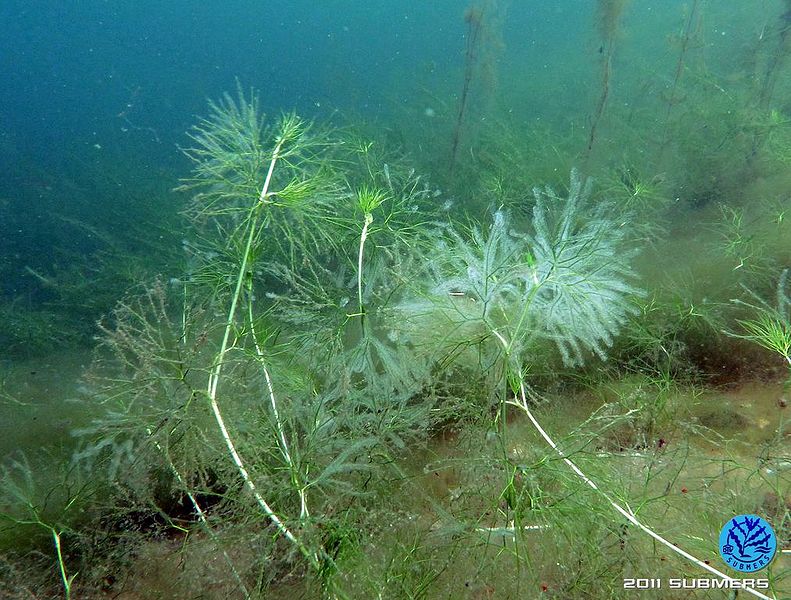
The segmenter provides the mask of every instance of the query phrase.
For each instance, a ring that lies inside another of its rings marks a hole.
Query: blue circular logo
[[[743,572],[754,572],[767,566],[773,559],[777,549],[777,542],[775,534],[768,522],[759,516],[750,514],[736,516],[725,524],[721,531],[719,538],[719,551],[724,561],[733,569]]]

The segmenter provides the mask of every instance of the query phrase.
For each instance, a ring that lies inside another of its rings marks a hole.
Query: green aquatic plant
[[[629,260],[634,254],[623,246],[626,235],[613,216],[612,207],[588,205],[592,187],[572,171],[568,197],[562,198],[550,189],[536,189],[530,233],[518,233],[503,212],[496,212],[487,235],[473,228],[469,240],[452,230],[447,232],[440,254],[445,259],[430,270],[429,280],[435,284],[421,294],[421,299],[408,301],[399,307],[404,318],[423,329],[431,319],[436,323],[430,330],[444,332],[442,339],[433,342],[448,351],[461,345],[478,346],[479,368],[500,369],[501,379],[507,383],[501,394],[500,428],[499,435],[504,451],[508,446],[505,406],[513,406],[525,415],[541,436],[579,480],[605,500],[608,505],[634,527],[687,560],[723,579],[730,577],[680,548],[644,524],[626,504],[595,482],[546,431],[533,412],[544,401],[527,383],[531,354],[540,341],[554,343],[567,364],[579,364],[588,352],[606,358],[605,349],[635,309],[629,299],[641,292],[632,285]],[[499,497],[509,506],[506,515],[513,515],[506,528],[478,528],[491,534],[502,529],[515,538],[521,538],[522,518],[512,512],[531,497],[518,490],[513,469],[505,468],[507,480]],[[631,409],[619,419],[624,420],[638,409]]]
[[[346,244],[357,246],[357,252],[351,253],[340,248],[320,255],[305,255],[301,270],[293,270],[282,264],[272,263],[267,268],[285,289],[269,297],[276,302],[273,314],[293,332],[292,341],[299,350],[300,362],[314,375],[319,392],[316,398],[328,432],[334,436],[365,437],[378,452],[397,453],[409,447],[409,442],[424,437],[437,417],[432,416],[430,394],[422,395],[425,386],[431,386],[431,362],[390,324],[391,305],[425,259],[430,230],[421,226],[432,213],[431,202],[434,191],[397,161],[383,164],[378,172],[369,164],[364,167],[366,173],[382,182],[375,187],[365,184],[351,195],[352,200],[339,203],[335,219],[351,223],[358,239],[348,236]],[[367,164],[372,156],[367,152],[361,157]]]
[[[26,454],[20,454],[15,458],[5,461],[0,468],[0,490],[3,500],[0,506],[0,523],[4,523],[2,530],[10,529],[18,535],[23,534],[30,538],[36,537],[36,530],[41,530],[49,537],[54,550],[56,567],[66,600],[72,598],[72,589],[79,572],[70,572],[64,549],[64,538],[75,533],[74,527],[78,518],[75,514],[85,509],[86,498],[94,492],[90,484],[74,467],[66,469],[64,473],[60,473],[62,480],[50,485],[32,466]],[[53,476],[48,472],[47,477]]]
[[[672,201],[664,188],[666,183],[665,178],[661,175],[648,176],[633,165],[625,163],[614,169],[600,180],[600,184],[603,188],[603,194],[616,204],[629,211],[633,211],[642,215],[649,215],[655,218],[639,224],[648,233],[655,233],[656,223],[650,222],[656,220],[657,214],[668,207]]]
[[[760,346],[779,355],[787,364],[791,372],[791,298],[788,291],[790,269],[784,269],[779,276],[776,291],[776,300],[774,306],[750,292],[753,298],[751,302],[736,301],[737,303],[748,308],[754,315],[751,319],[738,320],[744,333],[730,335],[754,342]]]
[[[791,365],[791,326],[787,321],[766,313],[762,313],[754,320],[739,321],[745,330],[744,338],[754,342],[767,349],[777,353]]]
[[[258,97],[254,92],[246,93],[239,87],[236,98],[226,93],[218,103],[210,102],[210,114],[196,125],[190,133],[192,145],[183,150],[194,164],[192,176],[184,180],[178,190],[192,192],[193,196],[186,213],[197,235],[190,243],[194,248],[191,279],[216,286],[225,294],[233,294],[230,282],[238,282],[236,268],[242,262],[255,261],[264,249],[282,260],[295,261],[306,252],[317,252],[336,243],[337,231],[331,225],[332,205],[342,187],[339,171],[332,164],[331,146],[340,142],[333,142],[326,131],[320,131],[294,114],[286,114],[271,122],[261,112]]]
[[[321,546],[307,531],[312,514],[308,492],[333,482],[332,473],[355,471],[344,459],[362,446],[356,443],[327,457],[320,454],[329,447],[312,448],[320,422],[300,428],[298,411],[288,404],[300,383],[279,382],[274,373],[276,329],[267,318],[269,280],[261,264],[262,257],[291,266],[308,253],[331,247],[336,242],[327,207],[335,199],[339,179],[327,162],[327,137],[293,114],[286,114],[271,124],[260,114],[257,96],[239,91],[237,98],[228,95],[210,106],[210,116],[200,121],[190,136],[194,145],[185,151],[195,164],[193,175],[181,188],[196,192],[188,212],[195,236],[183,245],[191,255],[191,272],[184,282],[158,283],[140,297],[122,302],[102,333],[109,352],[91,380],[99,410],[92,424],[78,432],[83,445],[74,460],[108,467],[107,480],[127,488],[133,501],[158,506],[174,494],[185,494],[197,520],[212,540],[218,539],[207,517],[206,496],[240,508],[252,501],[276,532],[296,548],[316,573],[328,558]],[[227,552],[220,548],[241,591],[249,587]],[[262,485],[268,472],[286,473],[276,486]],[[249,403],[250,398],[265,398],[266,404]],[[289,517],[294,502],[297,516]]]
[[[299,202],[311,185],[300,173],[284,180],[279,186],[274,174],[280,162],[288,163],[290,157],[298,157],[303,140],[307,140],[308,125],[293,115],[286,115],[272,128],[269,139],[258,137],[261,127],[255,102],[245,102],[242,95],[238,106],[227,98],[224,107],[215,107],[213,121],[203,126],[193,138],[200,146],[191,154],[196,163],[196,185],[209,187],[203,198],[221,215],[228,208],[219,201],[228,201],[233,209],[240,211],[241,220],[237,225],[237,248],[241,249],[228,300],[227,314],[219,348],[208,376],[206,395],[226,448],[244,483],[265,515],[283,536],[296,546],[314,567],[318,568],[320,560],[315,550],[309,549],[277,514],[263,494],[241,455],[221,407],[219,389],[228,355],[239,342],[238,320],[249,318],[248,327],[254,326],[251,288],[247,285],[253,261],[257,255],[254,248],[261,239],[266,221],[277,221],[277,217],[270,218],[268,214],[279,205]],[[260,349],[256,344],[260,367],[266,378],[269,396],[273,407],[281,453],[291,469],[293,481],[298,481],[277,409],[269,371]],[[228,132],[237,133],[244,143],[252,143],[253,160],[225,139]],[[304,486],[298,485],[302,518],[309,516]],[[217,185],[217,176],[223,181],[225,185]],[[255,331],[251,330],[252,339],[256,340]],[[229,155],[226,151],[230,146],[233,150]]]
[[[384,191],[365,186],[357,191],[357,204],[359,209],[363,214],[363,223],[361,231],[360,238],[357,269],[358,295],[359,318],[364,319],[365,310],[363,303],[363,256],[365,244],[368,238],[369,228],[374,221],[373,212],[377,209],[385,202],[386,198]]]
[[[720,305],[704,302],[700,304],[691,301],[687,296],[690,292],[683,281],[675,280],[672,294],[667,297],[659,292],[655,292],[638,302],[640,312],[632,316],[624,328],[622,338],[617,349],[617,364],[621,368],[663,378],[669,377],[683,380],[696,376],[696,369],[690,355],[690,341],[701,338],[707,339],[718,332],[721,325]]]
[[[240,590],[253,590],[245,564],[223,547],[224,532],[211,518],[215,503],[255,520],[264,517],[274,546],[280,538],[295,548],[327,594],[342,594],[332,582],[339,577],[330,532],[346,516],[336,508],[347,503],[347,497],[364,496],[378,468],[430,428],[432,403],[417,396],[430,377],[431,364],[412,354],[408,341],[395,339],[384,316],[393,298],[423,259],[426,238],[422,225],[430,218],[435,190],[398,160],[383,162],[369,144],[347,144],[290,114],[269,125],[258,112],[257,97],[240,92],[237,97],[225,96],[192,133],[193,147],[185,150],[197,167],[182,188],[195,193],[188,211],[193,235],[182,244],[190,256],[190,271],[183,281],[159,282],[143,296],[123,301],[103,331],[108,356],[91,381],[100,409],[93,423],[79,432],[83,444],[75,460],[107,468],[107,479],[128,490],[135,503],[152,506],[168,516],[172,495],[183,496],[195,520],[216,544]]]
[[[616,335],[636,308],[630,298],[641,293],[632,283],[634,276],[629,263],[636,251],[625,247],[626,231],[616,223],[612,206],[604,202],[591,205],[592,184],[572,170],[568,194],[562,198],[550,188],[535,188],[532,219],[526,233],[517,230],[506,213],[498,210],[486,235],[473,226],[467,238],[450,227],[439,243],[438,258],[427,267],[427,288],[417,291],[417,296],[402,302],[396,307],[406,333],[417,347],[430,347],[434,360],[441,364],[460,364],[473,372],[490,373],[498,405],[499,439],[504,448],[507,444],[506,408],[510,397],[520,389],[536,355],[548,346],[555,346],[566,366],[580,366],[591,353],[605,360]],[[431,331],[431,338],[420,341],[422,331]]]
[[[766,256],[766,243],[762,236],[757,235],[756,226],[756,219],[749,219],[747,211],[743,208],[723,204],[719,206],[722,217],[719,226],[720,240],[719,247],[724,255],[730,258],[733,264],[733,271],[743,270],[753,276],[767,275],[771,267],[771,259]]]
[[[562,198],[550,188],[535,188],[530,228],[524,233],[516,230],[508,214],[496,211],[487,235],[473,226],[467,238],[451,228],[438,245],[438,259],[428,266],[430,286],[425,299],[405,302],[400,308],[412,321],[422,314],[438,313],[449,325],[437,348],[449,348],[477,330],[482,337],[508,338],[509,355],[525,357],[532,344],[540,340],[554,344],[567,365],[581,364],[588,351],[606,359],[606,351],[628,316],[637,310],[629,298],[641,292],[629,282],[634,276],[629,262],[637,252],[624,246],[629,231],[615,220],[614,207],[605,202],[592,203],[592,182],[583,180],[576,171],[572,171],[568,195]]]

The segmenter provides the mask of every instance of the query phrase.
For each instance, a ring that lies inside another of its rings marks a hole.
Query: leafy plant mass
[[[32,263],[26,271],[32,292],[2,308],[9,348],[38,353],[62,328],[62,341],[96,333],[92,357],[49,414],[46,399],[69,378],[54,361],[50,383],[35,384],[33,363],[1,365],[0,400],[26,427],[6,427],[9,454],[0,466],[0,595],[4,598],[433,598],[626,598],[625,581],[711,581],[744,595],[775,600],[788,593],[791,570],[782,552],[753,575],[767,583],[748,587],[723,555],[742,562],[770,548],[767,530],[751,517],[757,514],[775,529],[778,549],[791,543],[791,476],[786,413],[791,376],[791,257],[785,120],[780,91],[787,91],[788,14],[764,16],[766,41],[735,32],[753,58],[738,71],[753,74],[745,83],[716,61],[709,23],[724,18],[713,4],[696,0],[677,12],[677,44],[654,65],[628,59],[641,25],[633,17],[640,7],[625,0],[593,2],[585,16],[595,39],[593,71],[533,73],[499,99],[508,109],[480,106],[474,101],[504,47],[504,14],[519,18],[524,7],[490,0],[472,4],[464,15],[460,94],[425,110],[426,123],[405,123],[383,135],[287,112],[265,114],[258,92],[241,86],[213,101],[186,135],[178,191],[182,203],[167,236],[136,223],[133,234],[159,261],[122,260],[127,246],[82,219],[70,224],[97,237],[90,263]],[[597,102],[551,91],[586,76],[596,90]],[[97,310],[94,328],[70,331],[67,315]],[[89,294],[89,273],[98,273],[91,307],[56,309]],[[538,29],[524,30],[532,52],[548,47]],[[724,546],[716,539],[726,522],[731,527]]]

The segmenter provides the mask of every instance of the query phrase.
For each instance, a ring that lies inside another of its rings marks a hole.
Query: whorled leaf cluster
[[[460,344],[464,338],[485,337],[495,332],[525,349],[542,340],[554,343],[567,365],[582,364],[586,354],[592,352],[602,359],[629,315],[637,311],[631,299],[641,291],[633,285],[634,275],[631,265],[636,250],[627,247],[628,219],[617,216],[612,205],[605,202],[594,204],[591,200],[591,182],[583,182],[576,170],[572,172],[568,196],[560,197],[550,188],[535,188],[532,220],[521,231],[507,212],[497,210],[487,233],[473,226],[466,236],[452,228],[446,228],[436,246],[435,258],[426,267],[427,282],[421,293],[401,302],[398,309],[403,319],[414,324],[413,331],[424,330],[432,320],[443,324],[440,339],[445,346]]]

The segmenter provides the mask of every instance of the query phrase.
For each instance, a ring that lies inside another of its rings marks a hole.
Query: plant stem
[[[684,63],[691,39],[692,30],[698,6],[699,0],[694,0],[691,7],[684,32],[681,47],[677,61],[675,72],[668,99],[668,103],[663,126],[662,141],[659,150],[658,157],[661,159],[668,141],[667,132],[670,120],[671,112],[676,102],[676,94],[678,86],[684,67]]]
[[[465,16],[468,26],[465,60],[465,68],[464,79],[459,108],[452,141],[449,174],[453,175],[457,156],[462,126],[465,114],[472,80],[477,59],[476,51],[483,21],[483,12],[472,7]]]
[[[280,138],[275,147],[270,162],[266,178],[257,202],[250,210],[250,222],[245,247],[229,309],[220,349],[215,359],[215,364],[210,374],[207,389],[212,411],[228,451],[245,485],[253,495],[260,508],[282,535],[295,545],[316,570],[320,567],[318,557],[307,549],[295,536],[269,505],[252,479],[230,435],[217,400],[217,390],[226,355],[230,348],[229,341],[234,325],[237,308],[240,298],[252,247],[256,234],[261,211],[268,197],[272,178],[285,138]]]
[[[373,220],[371,213],[365,213],[365,220],[360,239],[358,258],[358,299],[359,313],[361,317],[361,323],[364,318],[364,311],[362,287],[363,255],[365,242],[366,242],[369,226],[372,224]]]
[[[192,505],[203,527],[207,534],[217,545],[221,550],[222,554],[246,600],[252,597],[230,556],[223,546],[220,543],[215,532],[209,523],[206,515],[195,496],[192,492],[184,479],[176,468],[171,458],[169,453],[159,442],[154,439],[152,444],[160,451],[167,462],[171,472],[178,482],[186,494]],[[147,428],[147,434],[152,437],[152,431]]]
[[[63,558],[61,545],[60,534],[55,528],[49,527],[54,543],[61,577],[64,588],[64,592],[66,600],[70,600],[71,596],[71,583],[73,582],[75,575],[67,576],[65,565]]]
[[[524,412],[534,427],[545,441],[572,470],[577,476],[594,490],[604,497],[611,506],[631,523],[657,541],[683,557],[709,572],[723,579],[730,581],[735,581],[734,579],[679,548],[646,526],[636,518],[630,509],[624,508],[616,502],[592,480],[563,452],[546,432],[529,408],[524,380],[520,378],[519,387],[519,401],[509,399],[506,403],[516,407]],[[493,335],[498,339],[504,348],[506,361],[506,369],[508,369],[509,353],[511,345],[502,334],[492,330]],[[766,600],[772,599],[753,589],[748,587],[744,590],[757,597]]]
[[[306,489],[301,480],[297,466],[293,460],[285,434],[285,430],[278,409],[271,376],[264,360],[264,353],[257,339],[252,310],[252,302],[248,302],[248,310],[249,324],[257,356],[261,365],[264,375],[277,430],[280,452],[289,468],[291,475],[292,482],[297,489],[300,499],[300,519],[305,519],[310,516],[307,503]]]
[[[610,42],[603,64],[602,79],[602,88],[600,96],[591,124],[588,143],[585,156],[586,160],[590,157],[591,152],[595,142],[595,138],[598,126],[603,114],[609,96],[612,59],[613,52],[612,47],[612,42]]]

